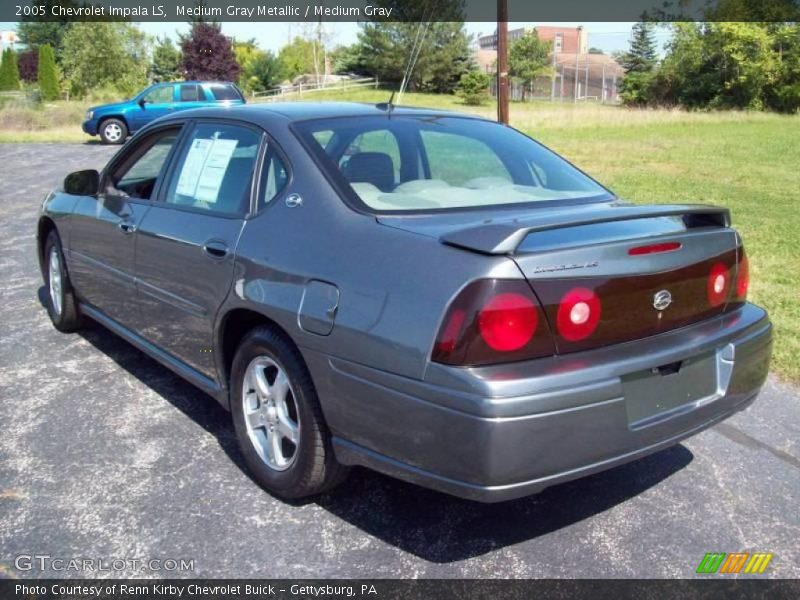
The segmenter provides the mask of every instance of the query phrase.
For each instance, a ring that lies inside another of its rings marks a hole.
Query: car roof
[[[199,118],[225,116],[259,124],[277,116],[292,122],[326,118],[373,116],[385,116],[389,115],[386,105],[348,102],[286,102],[282,103],[264,103],[233,106],[200,108],[176,113],[175,118],[179,116]],[[392,108],[391,115],[406,116],[445,116],[485,120],[481,117],[452,111],[414,107],[398,106]]]

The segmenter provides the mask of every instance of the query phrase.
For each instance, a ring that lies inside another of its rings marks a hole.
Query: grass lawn
[[[800,179],[800,117],[758,113],[687,113],[679,111],[642,111],[592,105],[511,104],[511,124],[559,152],[625,198],[642,203],[700,202],[730,207],[735,225],[744,236],[751,264],[751,300],[768,308],[777,330],[773,370],[787,379],[800,381]],[[78,126],[85,107],[74,103],[46,108],[50,115],[45,121],[31,121],[38,127],[16,129],[6,110],[0,107],[0,141],[86,141]],[[406,93],[403,104],[467,111],[494,117],[495,106],[465,107],[454,97]],[[352,91],[305,94],[302,100],[347,100],[367,102],[387,101],[389,94],[383,90],[364,89]],[[53,129],[40,126],[42,122],[58,123]]]

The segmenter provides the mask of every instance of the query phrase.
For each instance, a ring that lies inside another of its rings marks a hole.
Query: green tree
[[[0,90],[5,91],[16,91],[21,88],[16,52],[10,48],[3,51],[2,58],[2,64],[0,64]]]
[[[136,26],[126,22],[74,22],[63,39],[62,66],[73,94],[81,96],[89,92],[103,89],[116,91],[124,95],[131,95],[143,87],[147,82],[148,56],[148,39]]]
[[[60,61],[63,39],[71,26],[72,22],[68,16],[52,16],[51,9],[55,6],[66,8],[76,8],[80,4],[74,0],[38,0],[32,4],[43,7],[47,15],[47,20],[40,20],[44,17],[34,16],[25,16],[17,25],[17,32],[21,42],[31,49],[47,44],[54,50],[56,61]]]
[[[657,54],[654,33],[655,25],[650,22],[643,21],[635,24],[632,29],[629,51],[623,54],[618,58],[621,65],[627,73],[636,72],[647,72],[652,71],[656,64],[657,60]]]
[[[164,82],[177,80],[181,78],[181,67],[182,57],[181,53],[175,46],[169,37],[157,38],[154,50],[149,72],[151,79],[155,82]]]
[[[775,26],[773,50],[777,55],[777,63],[775,77],[767,87],[765,96],[769,106],[775,110],[783,112],[800,112],[800,23],[782,23]]]
[[[256,91],[263,91],[272,89],[278,86],[284,78],[284,73],[283,66],[276,56],[272,52],[266,51],[259,51],[258,53],[249,64],[246,72],[250,89]]]
[[[518,81],[527,84],[539,76],[550,72],[550,63],[549,54],[552,47],[551,43],[540,40],[535,29],[533,29],[510,45],[508,62],[510,75]],[[523,101],[525,96],[525,90],[528,85],[523,85]]]
[[[739,108],[758,109],[767,108],[781,96],[781,88],[791,86],[792,76],[783,81],[787,86],[779,84],[784,63],[776,47],[775,26],[763,23],[712,22],[703,24],[679,23],[673,24],[673,35],[664,60],[655,80],[655,95],[658,103],[679,105],[689,108]]]
[[[642,106],[652,103],[654,95],[653,88],[656,78],[655,71],[657,64],[657,54],[654,33],[655,26],[652,22],[643,21],[635,24],[632,29],[629,51],[616,55],[616,59],[624,69],[626,74],[620,85],[620,95],[624,104],[634,106]]]
[[[364,22],[359,33],[360,55],[364,73],[378,77],[381,81],[399,83],[408,72],[407,85],[409,90],[453,93],[462,75],[474,67],[469,46],[470,40],[462,20],[439,22]]]
[[[456,94],[461,97],[466,105],[477,106],[484,104],[489,99],[488,88],[492,80],[489,75],[478,70],[475,70],[462,74],[456,89]]]
[[[38,57],[38,84],[41,97],[43,101],[50,101],[58,99],[60,95],[59,75],[55,59],[53,48],[46,43],[39,48]]]
[[[316,40],[312,40],[297,36],[290,43],[281,48],[278,55],[278,59],[287,78],[292,80],[299,75],[305,75],[315,73],[315,56],[323,56],[322,48]]]
[[[333,73],[338,74],[352,74],[364,76],[371,75],[367,66],[365,58],[362,52],[362,46],[357,43],[347,46],[339,46],[327,54],[331,60]]]

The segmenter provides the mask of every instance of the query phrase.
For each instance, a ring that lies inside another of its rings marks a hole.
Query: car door
[[[160,201],[152,206],[141,222],[136,250],[135,266],[144,337],[207,376],[215,377],[212,343],[212,333],[215,315],[232,285],[235,250],[246,215],[250,212],[253,176],[263,142],[263,131],[244,125],[223,121],[198,121],[187,135],[173,162],[174,167],[161,190]]]
[[[100,192],[96,197],[80,197],[72,217],[72,234],[70,238],[71,279],[82,300],[92,305],[125,326],[134,329],[138,326],[138,311],[135,300],[134,252],[137,238],[136,231],[147,211],[181,131],[181,125],[174,125],[157,130],[128,146],[111,161],[101,177]]]
[[[131,119],[134,131],[140,129],[154,120],[162,116],[172,113],[175,109],[176,104],[175,100],[176,88],[175,84],[159,84],[148,89],[138,102],[138,107],[131,112]]]

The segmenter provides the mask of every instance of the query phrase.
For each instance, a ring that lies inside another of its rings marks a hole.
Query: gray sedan
[[[747,302],[748,261],[726,209],[695,205],[636,206],[625,202],[565,160],[514,129],[482,119],[446,112],[377,105],[295,103],[192,110],[160,119],[136,134],[101,171],[74,172],[44,200],[38,226],[38,249],[52,323],[64,333],[78,329],[87,317],[99,322],[215,398],[230,411],[243,455],[257,482],[284,499],[319,494],[344,479],[349,465],[361,465],[458,496],[492,502],[532,494],[556,483],[593,473],[668,447],[749,406],[768,376],[773,332],[766,311]]]

